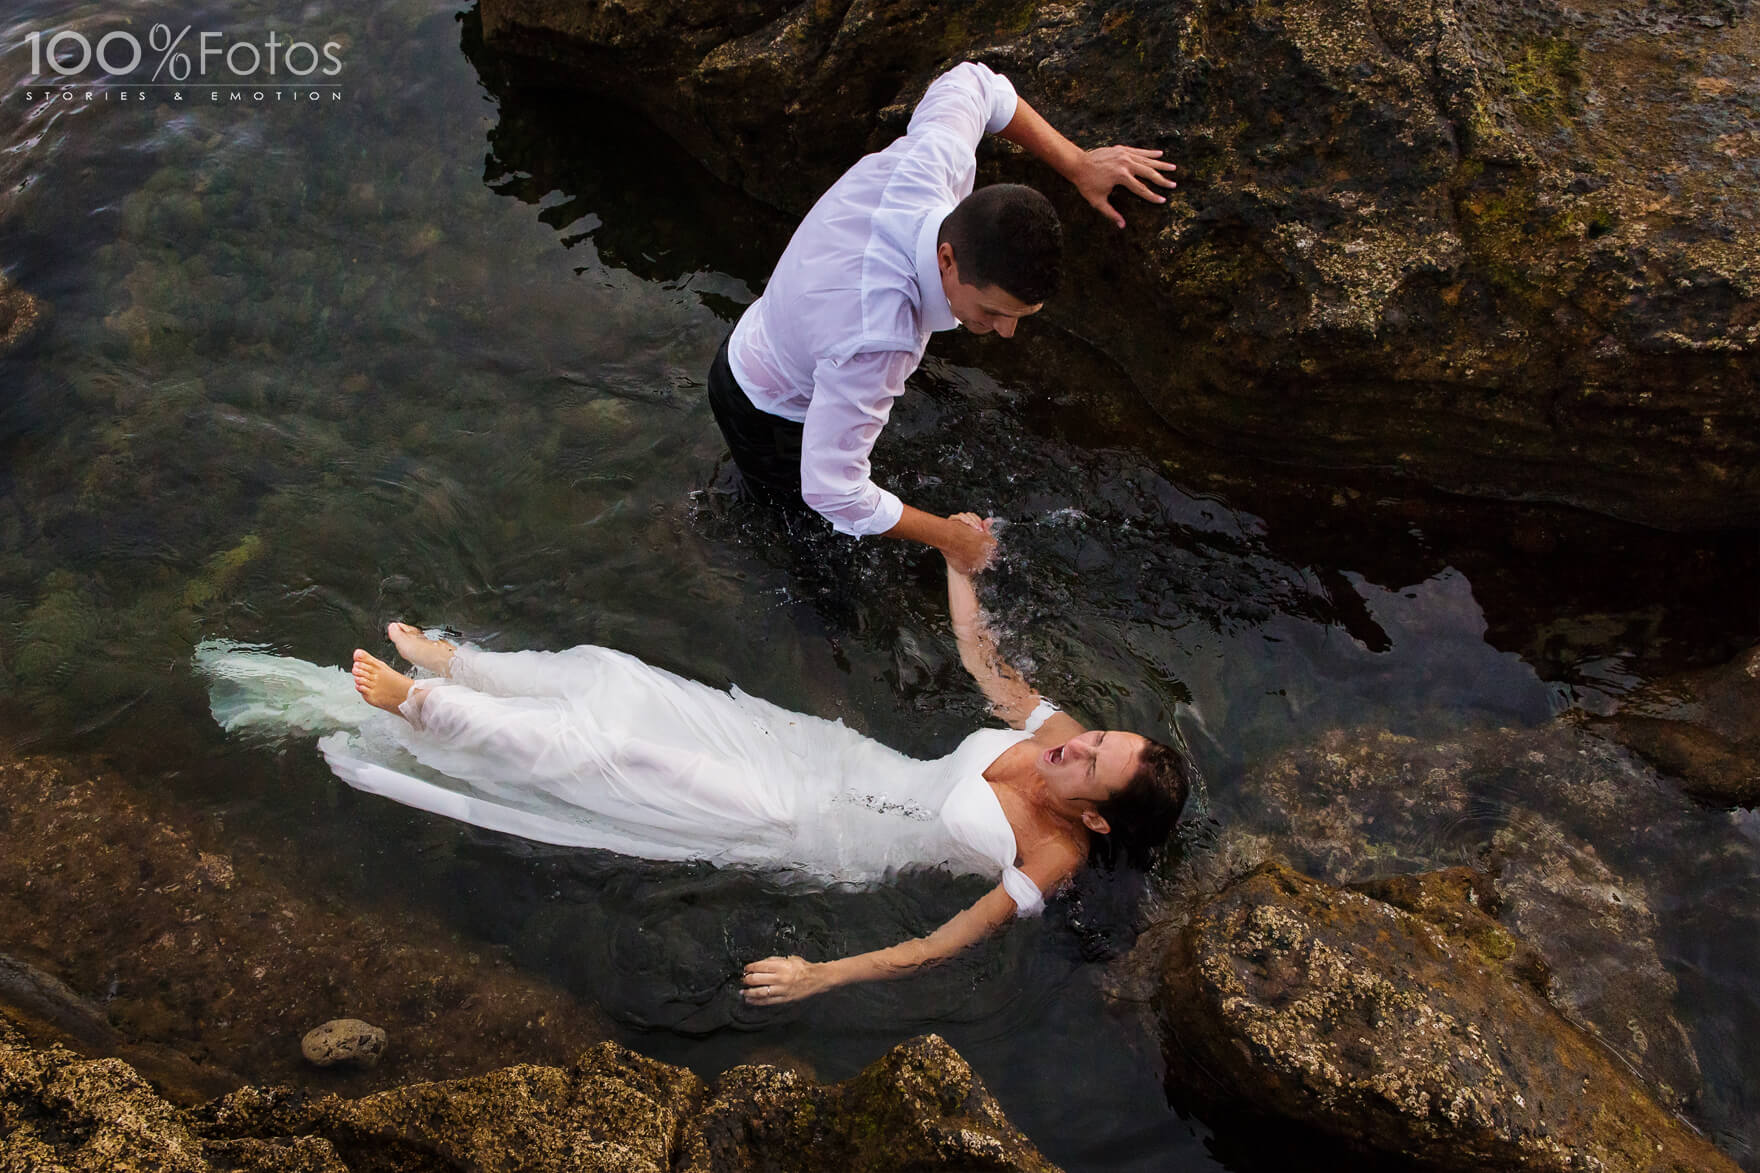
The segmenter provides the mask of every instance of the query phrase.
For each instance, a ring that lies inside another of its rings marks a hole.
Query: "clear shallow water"
[[[15,10],[0,36],[0,267],[53,311],[39,335],[0,364],[0,610],[7,724],[51,744],[95,745],[131,760],[176,803],[287,847],[288,870],[361,907],[425,905],[606,1010],[641,1050],[706,1070],[785,1051],[840,1079],[904,1037],[933,1028],[954,1041],[1046,1154],[1076,1169],[1215,1168],[1202,1133],[1165,1108],[1151,1048],[1100,996],[1102,933],[1083,928],[1105,899],[1018,928],[958,963],[906,983],[844,991],[777,1015],[746,1012],[732,994],[739,964],[768,952],[864,949],[929,929],[977,893],[973,882],[923,874],[877,892],[812,893],[769,879],[542,850],[389,807],[330,780],[310,748],[226,744],[212,727],[188,651],[209,634],[258,641],[318,662],[341,662],[393,618],[452,625],[495,647],[608,643],[680,672],[846,721],[910,753],[941,754],[983,716],[946,635],[938,565],[901,545],[794,547],[727,494],[721,447],[700,383],[714,349],[784,243],[789,223],[718,185],[630,116],[573,94],[509,92],[451,5],[182,8],[144,17],[247,36],[273,28],[345,41],[344,101],[312,105],[24,101],[31,29],[121,27],[104,7],[37,0]],[[1128,395],[1128,378],[1051,323],[1015,343],[942,337],[876,454],[886,481],[927,508],[980,508],[1012,522],[989,598],[1045,689],[1105,725],[1184,731],[1210,778],[1200,814],[1250,828],[1256,813],[1230,797],[1250,763],[1341,724],[1425,734],[1485,721],[1535,723],[1574,703],[1593,709],[1655,671],[1722,658],[1755,639],[1752,535],[1677,539],[1557,511],[1456,502],[1359,478],[1266,469],[1183,444]],[[1678,876],[1669,952],[1716,1096],[1735,1102],[1756,1072],[1714,1037],[1759,1023],[1750,943],[1718,943],[1706,909],[1752,888],[1753,852],[1711,877]]]

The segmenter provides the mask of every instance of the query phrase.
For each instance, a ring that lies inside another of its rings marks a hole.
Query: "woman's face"
[[[1147,739],[1130,732],[1091,730],[1042,752],[1037,763],[1037,768],[1051,793],[1058,798],[1086,809],[1110,797],[1125,785],[1135,773]]]

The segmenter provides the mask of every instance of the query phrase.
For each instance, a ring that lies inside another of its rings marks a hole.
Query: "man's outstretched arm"
[[[920,542],[940,550],[950,565],[965,575],[977,574],[988,566],[997,542],[986,530],[974,528],[958,521],[904,505],[900,518],[895,526],[886,532],[887,536]]]
[[[1150,189],[1145,180],[1170,189],[1177,185],[1165,174],[1176,169],[1174,164],[1160,160],[1163,151],[1117,145],[1083,151],[1050,125],[1024,98],[1018,98],[1014,117],[999,133],[1001,137],[1022,147],[1057,170],[1077,188],[1086,200],[1118,227],[1124,227],[1124,217],[1110,205],[1108,197],[1114,188],[1121,185],[1147,201],[1165,204],[1166,197]]]
[[[815,368],[815,392],[806,414],[802,436],[801,487],[803,502],[826,518],[840,532],[858,537],[876,534],[921,542],[938,549],[966,573],[976,573],[986,566],[996,541],[987,533],[908,505],[871,481],[869,455],[914,364],[917,356],[908,352],[869,352],[838,362],[823,360]]]

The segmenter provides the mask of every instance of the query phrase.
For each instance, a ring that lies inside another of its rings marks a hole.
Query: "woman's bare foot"
[[[356,689],[369,704],[396,714],[401,704],[407,699],[413,683],[409,677],[397,672],[364,650],[356,649],[353,656],[352,675]]]
[[[417,667],[443,676],[447,675],[456,647],[448,641],[430,639],[414,626],[400,622],[393,622],[387,626],[387,634],[402,656]]]

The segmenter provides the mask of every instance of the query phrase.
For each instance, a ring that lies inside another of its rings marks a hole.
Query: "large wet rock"
[[[1497,919],[1533,944],[1550,971],[1553,1004],[1642,1073],[1665,1104],[1687,1109],[1701,1101],[1700,1059],[1678,1008],[1679,987],[1663,956],[1661,911],[1698,903],[1692,884],[1752,886],[1756,863],[1736,832],[1699,808],[1631,754],[1562,721],[1534,729],[1479,729],[1441,738],[1419,738],[1369,729],[1341,729],[1255,766],[1243,783],[1244,799],[1264,813],[1250,855],[1283,859],[1329,883],[1346,884],[1468,861],[1493,877]]]
[[[1131,227],[1117,234],[1040,165],[1006,148],[987,158],[984,178],[1029,181],[1052,193],[1070,226],[1070,289],[1046,313],[1118,360],[1161,414],[1185,432],[1242,450],[1315,464],[1382,466],[1469,493],[1567,501],[1669,527],[1760,522],[1760,240],[1760,153],[1750,96],[1760,88],[1760,29],[1745,0],[1685,0],[1629,5],[1593,0],[1308,0],[961,5],[956,16],[922,0],[823,5],[774,0],[480,1],[487,44],[638,107],[724,179],[793,215],[803,212],[844,166],[901,131],[911,105],[935,73],[968,56],[1003,69],[1042,112],[1084,146],[1122,140],[1165,147],[1182,168],[1181,193],[1163,210],[1120,198]]]
[[[60,1047],[36,1049],[0,1015],[0,1167],[92,1171],[140,1167],[183,1173],[259,1170],[287,1173],[343,1173],[399,1169],[431,1171],[520,1170],[530,1173],[613,1173],[828,1168],[862,1171],[933,1169],[1046,1171],[1054,1168],[1011,1126],[962,1058],[935,1035],[903,1043],[851,1081],[826,1087],[766,1065],[734,1068],[710,1086],[691,1073],[602,1042],[568,1067],[514,1066],[469,1079],[407,1086],[356,1099],[308,1095],[279,1088],[246,1087],[199,1109],[174,1109],[121,1060],[86,1060]]]
[[[1731,831],[1622,749],[1559,721],[1537,729],[1492,728],[1427,739],[1374,730],[1339,730],[1253,766],[1242,783],[1242,801],[1260,815],[1232,867],[1276,857],[1331,884],[1354,884],[1469,861],[1492,878],[1486,909],[1531,945],[1551,975],[1547,990],[1554,1006],[1642,1074],[1660,1100],[1677,1109],[1700,1105],[1703,1089],[1700,1057],[1680,1013],[1678,983],[1664,959],[1665,926],[1658,911],[1701,905],[1714,895],[1754,885],[1754,859]]]
[[[1336,888],[1272,863],[1247,874],[1206,903],[1180,930],[1144,940],[1161,967],[1155,1003],[1173,1090],[1223,1114],[1271,1115],[1312,1127],[1363,1149],[1414,1159],[1432,1167],[1467,1170],[1735,1170],[1734,1164],[1668,1113],[1602,1047],[1559,1015],[1543,996],[1544,971],[1533,952],[1474,904],[1479,885],[1459,872],[1388,882],[1370,893]]]
[[[1625,748],[1561,719],[1536,728],[1477,728],[1415,737],[1373,728],[1333,730],[1309,743],[1253,760],[1221,800],[1224,828],[1188,852],[1161,914],[1169,926],[1180,924],[1233,880],[1266,860],[1277,860],[1335,886],[1368,885],[1466,863],[1486,875],[1477,906],[1531,948],[1548,1000],[1558,1012],[1601,1043],[1668,1108],[1676,1109],[1744,1161],[1760,1137],[1760,1116],[1747,1093],[1756,1071],[1748,1040],[1760,1026],[1752,980],[1760,955],[1760,846],[1752,814],[1707,808]],[[1135,996],[1146,999],[1150,981],[1143,964],[1130,969]]]
[[[1706,802],[1718,805],[1752,807],[1760,803],[1760,649],[1753,649],[1729,664],[1661,679],[1628,696],[1612,718],[1596,725],[1677,780],[1685,791]]]

